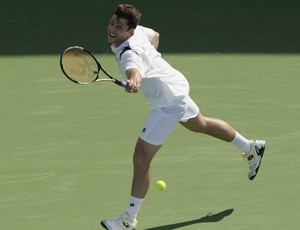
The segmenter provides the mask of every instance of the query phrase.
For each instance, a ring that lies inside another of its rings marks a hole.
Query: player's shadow
[[[234,209],[228,209],[221,212],[215,214],[211,214],[211,213],[206,216],[202,217],[198,219],[172,224],[150,228],[144,229],[147,230],[171,230],[176,229],[187,226],[202,223],[213,222],[217,222],[222,220],[224,218],[232,214]]]

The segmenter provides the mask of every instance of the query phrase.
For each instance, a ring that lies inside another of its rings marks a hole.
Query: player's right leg
[[[129,219],[128,215],[125,213],[123,213],[123,214],[116,218],[110,220],[106,220],[102,221],[101,222],[102,227],[108,230],[135,230],[136,228],[137,221],[131,222]]]
[[[135,200],[137,202],[130,202],[126,210],[119,217],[112,219],[102,221],[101,224],[105,229],[112,230],[132,230],[136,228],[137,222],[136,218],[140,207],[148,191],[150,182],[150,165],[153,158],[171,132],[177,125],[186,110],[185,101],[181,103],[175,104],[174,106],[168,107],[158,110],[152,111],[149,115],[135,147],[133,158],[134,169],[131,194],[131,200]]]

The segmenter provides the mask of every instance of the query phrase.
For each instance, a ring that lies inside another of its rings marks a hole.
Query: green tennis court
[[[136,5],[143,13],[142,24],[158,31],[161,35],[159,50],[168,62],[185,74],[190,83],[192,97],[200,107],[203,114],[225,120],[247,138],[265,139],[267,143],[261,170],[253,182],[247,179],[248,167],[237,149],[231,145],[203,135],[191,133],[178,125],[154,160],[152,166],[152,183],[147,197],[138,216],[138,230],[299,230],[300,184],[300,158],[298,145],[300,140],[300,42],[300,26],[299,2],[292,0],[266,0],[262,1],[232,0],[215,0],[183,1],[171,0],[149,1],[127,0],[127,3]],[[119,77],[119,72],[106,40],[107,22],[119,1],[105,0],[58,0],[44,1],[2,0],[0,6],[0,230],[91,230],[100,229],[99,221],[117,216],[128,206],[132,171],[132,154],[135,143],[148,113],[148,107],[142,93],[132,95],[125,93],[124,89],[112,84],[96,84],[88,86],[79,86],[67,80],[62,74],[59,64],[60,52],[72,45],[83,46],[94,53],[108,72]],[[167,190],[160,192],[155,189],[155,181],[160,179],[167,183]]]
[[[187,76],[191,85],[191,95],[200,106],[203,114],[225,120],[247,137],[267,139],[267,148],[260,172],[254,182],[247,179],[247,163],[241,159],[239,151],[230,145],[206,136],[191,133],[180,126],[173,132],[153,162],[152,167],[153,182],[147,198],[139,214],[139,229],[157,230],[184,229],[234,230],[239,229],[295,229],[299,226],[298,213],[300,205],[299,184],[300,175],[298,146],[300,133],[299,115],[300,55],[218,54],[169,54],[164,57]],[[1,102],[0,137],[0,228],[4,230],[66,230],[99,229],[99,220],[116,216],[126,207],[129,197],[131,178],[131,157],[135,142],[148,112],[148,107],[141,93],[136,95],[125,94],[123,89],[112,84],[96,84],[89,86],[78,86],[65,79],[59,69],[59,55],[0,56],[0,98]],[[112,56],[96,55],[113,75],[119,74]],[[162,178],[167,184],[167,189],[161,193],[155,189],[154,182]]]

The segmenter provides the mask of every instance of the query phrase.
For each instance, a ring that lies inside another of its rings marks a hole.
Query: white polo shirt
[[[185,77],[171,66],[162,58],[160,53],[154,48],[150,42],[154,37],[154,32],[152,29],[140,26],[137,26],[132,36],[118,47],[112,45],[111,48],[115,55],[122,74],[126,77],[125,72],[131,68],[135,68],[139,70],[142,79],[141,86],[141,90],[143,91],[146,98],[150,104],[151,109],[154,109],[171,106],[175,101],[182,99],[189,94],[189,84]],[[124,48],[129,46],[132,49],[124,52]]]

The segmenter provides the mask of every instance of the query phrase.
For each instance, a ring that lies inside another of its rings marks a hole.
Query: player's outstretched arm
[[[131,93],[136,93],[140,90],[141,82],[141,78],[139,70],[135,68],[131,68],[126,71],[127,81],[126,80],[127,84],[126,92]]]

